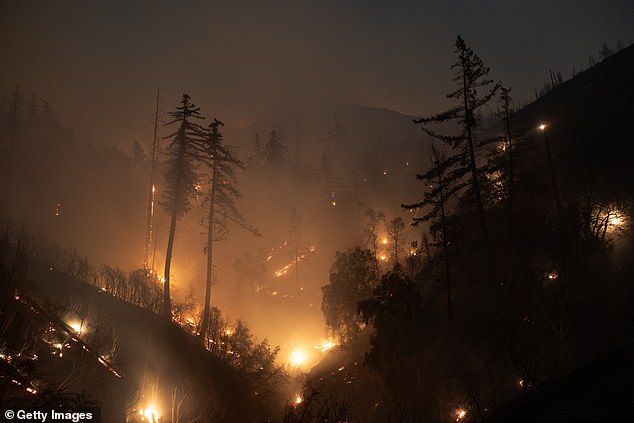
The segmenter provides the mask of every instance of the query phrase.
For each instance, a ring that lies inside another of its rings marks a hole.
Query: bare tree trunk
[[[442,181],[442,177],[439,166],[439,159],[435,150],[434,152],[436,156],[435,159],[438,170],[438,181],[440,192],[441,226],[443,241],[442,239],[444,257],[445,277],[447,296],[447,303],[448,315],[450,323],[453,322],[452,299],[450,274],[448,250],[447,232],[446,223],[444,189]]]
[[[212,172],[210,196],[209,201],[210,202],[208,218],[207,255],[207,270],[206,279],[205,298],[203,315],[199,337],[204,341],[209,325],[210,302],[211,288],[213,280],[213,239],[214,217],[216,182],[216,164],[214,159],[214,164]]]
[[[169,319],[171,319],[171,307],[170,284],[170,272],[172,255],[177,219],[177,214],[175,206],[172,211],[168,243],[166,253],[166,257],[164,275],[165,282],[163,288],[164,292],[163,299],[163,315]]]
[[[462,60],[463,97],[465,118],[465,124],[467,131],[467,139],[469,151],[470,163],[470,170],[472,177],[472,188],[474,192],[480,225],[482,233],[487,243],[489,242],[488,231],[480,189],[477,171],[477,167],[474,146],[473,136],[472,132],[474,119],[473,116],[473,110],[471,110],[468,101],[468,92],[466,72],[466,66],[464,56],[461,60]]]

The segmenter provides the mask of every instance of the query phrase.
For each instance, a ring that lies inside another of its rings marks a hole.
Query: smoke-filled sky
[[[316,102],[341,101],[387,108],[414,115],[439,111],[451,86],[449,70],[455,38],[459,33],[493,70],[491,76],[513,87],[516,100],[528,99],[548,78],[548,70],[559,71],[568,79],[574,65],[578,69],[587,67],[589,55],[597,56],[603,41],[616,48],[617,40],[628,46],[634,38],[634,4],[631,0],[595,1],[564,0],[548,1],[391,1],[387,0],[311,1],[84,1],[4,1],[0,7],[0,90],[6,93],[19,85],[26,91],[34,91],[51,104],[66,126],[73,127],[81,139],[129,146],[133,140],[146,138],[151,121],[156,83],[161,87],[162,110],[172,110],[182,93],[187,91],[206,114],[222,118],[229,128],[236,128],[285,109]]]

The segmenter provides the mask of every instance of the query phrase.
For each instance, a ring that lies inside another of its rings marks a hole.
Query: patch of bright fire
[[[335,343],[330,339],[326,340],[324,340],[321,345],[314,346],[316,350],[317,349],[324,353],[338,345]]]
[[[303,399],[301,395],[300,394],[296,394],[294,401],[295,404],[298,405],[302,403],[303,401]]]
[[[293,350],[290,355],[289,364],[293,367],[299,367],[306,363],[306,356],[304,352],[300,350]]]
[[[462,421],[467,415],[467,410],[463,408],[459,408],[455,410],[453,414],[455,418],[455,421],[458,422]]]
[[[152,405],[149,405],[143,409],[139,410],[139,414],[143,417],[141,417],[142,420],[146,420],[151,423],[158,423],[161,416],[158,409],[154,404],[150,404]]]

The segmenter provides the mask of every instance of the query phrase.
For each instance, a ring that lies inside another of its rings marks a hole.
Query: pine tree
[[[269,135],[269,138],[264,150],[264,169],[268,176],[277,176],[280,172],[288,163],[286,148],[283,143],[283,138],[279,129],[272,129]]]
[[[245,168],[243,163],[231,154],[227,147],[223,145],[223,139],[220,129],[224,125],[222,121],[214,119],[209,128],[199,159],[207,165],[209,170],[209,191],[205,201],[208,205],[207,226],[207,243],[205,248],[207,256],[207,268],[204,309],[201,325],[200,335],[203,340],[208,330],[211,307],[211,288],[213,281],[213,242],[221,240],[225,238],[229,230],[228,224],[232,222],[250,231],[255,235],[260,235],[257,231],[249,227],[237,208],[235,202],[241,195],[237,187],[236,170]]]
[[[458,61],[450,67],[456,71],[453,80],[459,88],[446,96],[455,101],[456,106],[445,112],[426,118],[413,121],[421,125],[423,131],[447,145],[454,152],[439,164],[447,178],[445,188],[450,196],[465,187],[470,187],[469,194],[474,199],[482,234],[488,243],[488,233],[479,179],[481,171],[477,163],[476,152],[479,146],[476,142],[476,131],[478,124],[476,113],[480,107],[489,102],[497,92],[500,86],[486,77],[489,71],[480,58],[467,46],[462,38],[458,36],[455,44]],[[448,135],[438,134],[428,127],[429,124],[447,122],[456,121],[462,128],[462,133],[458,135]],[[430,177],[435,178],[437,174],[432,169]],[[433,208],[434,217],[440,208]],[[430,178],[421,176],[422,181]],[[467,184],[466,178],[470,179]]]
[[[430,191],[425,192],[423,200],[419,203],[406,205],[404,203],[401,207],[409,209],[432,206],[428,213],[421,217],[417,217],[412,220],[414,226],[426,221],[434,220],[431,231],[437,233],[440,229],[440,237],[439,244],[443,249],[446,288],[447,292],[448,310],[449,319],[452,320],[452,297],[448,249],[446,203],[449,196],[454,194],[458,191],[463,188],[466,183],[456,184],[445,173],[446,167],[442,165],[447,163],[447,159],[432,144],[432,162],[434,165],[425,175],[417,175],[418,179],[429,183]],[[448,190],[447,187],[451,182],[452,189]]]
[[[204,129],[193,121],[197,119],[203,119],[200,114],[200,109],[190,102],[190,96],[184,93],[180,104],[175,111],[168,113],[174,119],[166,125],[178,125],[177,131],[167,137],[171,139],[167,147],[168,158],[166,163],[165,182],[162,205],[171,216],[168,241],[165,261],[164,280],[164,296],[163,313],[165,317],[171,318],[170,277],[170,270],[177,220],[189,210],[191,199],[195,197],[197,177],[194,163],[198,156]]]

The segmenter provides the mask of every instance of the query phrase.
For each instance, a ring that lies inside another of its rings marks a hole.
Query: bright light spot
[[[546,126],[545,124],[540,124],[539,129],[543,131],[545,130]]]
[[[622,224],[623,223],[622,218],[618,216],[613,216],[615,217],[611,217],[609,221],[610,225],[617,226]]]
[[[380,260],[385,262],[388,261],[388,257],[385,255],[381,255],[379,258]]]
[[[147,419],[150,423],[158,423],[160,418],[160,414],[158,408],[153,404],[149,405],[145,409],[139,410],[139,414]]]
[[[324,340],[321,345],[315,346],[315,349],[317,349],[324,353],[335,347],[337,344],[335,343],[330,339],[326,340]]]
[[[549,280],[554,280],[558,279],[559,275],[558,271],[554,270],[549,273],[548,274],[547,276]]]
[[[299,367],[306,362],[306,355],[301,351],[296,351],[298,350],[291,352],[290,357],[289,364],[293,367]]]
[[[152,193],[155,193],[156,189],[155,185],[153,183],[152,188]]]
[[[233,329],[229,328],[226,328],[224,332],[226,336],[230,336],[234,333]]]
[[[80,321],[74,320],[75,321],[68,322],[68,326],[77,334],[80,335],[82,334],[83,326],[84,326],[82,321],[81,323]]]
[[[388,243],[388,239],[387,238],[383,238],[382,243],[383,245],[384,243],[384,245]]]
[[[454,411],[455,421],[457,422],[461,421],[465,418],[467,414],[467,410],[466,410],[462,408],[459,408]]]
[[[296,394],[294,401],[295,404],[298,405],[302,403],[303,401],[303,399],[301,395],[300,394]]]
[[[336,206],[336,201],[331,201],[331,205],[334,206]]]
[[[27,387],[26,390],[28,392],[32,394],[37,394],[37,390],[31,387]]]

